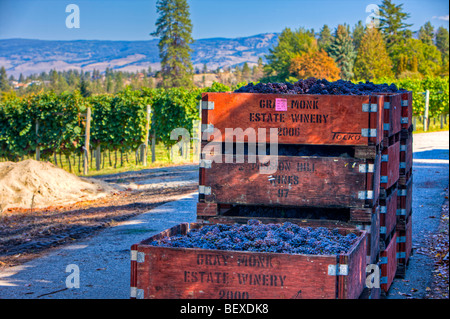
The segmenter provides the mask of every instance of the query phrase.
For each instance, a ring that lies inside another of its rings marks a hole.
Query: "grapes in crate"
[[[350,233],[346,235],[341,235],[337,229],[330,229],[323,227],[311,228],[313,227],[303,227],[289,222],[285,222],[281,224],[264,224],[257,220],[253,219],[246,224],[237,224],[232,225],[220,224],[207,225],[197,230],[191,230],[187,235],[178,235],[156,240],[150,243],[151,246],[182,248],[192,248],[239,251],[268,252],[295,254],[330,255],[346,253],[357,240],[357,235]]]
[[[251,83],[234,91],[236,93],[256,93],[279,94],[307,94],[330,95],[370,95],[374,93],[400,93],[406,91],[398,88],[395,84],[375,84],[369,81],[356,83],[349,81],[340,80],[332,82],[330,82],[325,79],[308,78],[304,80],[300,80],[294,83],[259,83],[255,85]]]

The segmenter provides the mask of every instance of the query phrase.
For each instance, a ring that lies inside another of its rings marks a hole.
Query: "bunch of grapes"
[[[268,252],[295,254],[304,254],[323,255],[338,254],[347,252],[358,238],[353,232],[346,235],[341,235],[337,229],[304,227],[288,222],[280,224],[262,224],[259,220],[252,219],[246,224],[237,224],[231,225],[219,224],[207,225],[197,230],[193,230],[185,235],[178,235],[153,241],[149,245],[163,247],[175,247],[209,249],[243,251]]]
[[[282,94],[308,94],[331,95],[369,95],[375,93],[395,93],[404,92],[404,89],[398,89],[395,84],[388,85],[386,83],[378,85],[368,81],[355,84],[350,81],[339,80],[332,82],[330,82],[325,79],[317,79],[312,77],[307,79],[299,81],[295,83],[259,83],[255,85],[251,83],[236,90],[233,92],[240,93],[259,93]]]

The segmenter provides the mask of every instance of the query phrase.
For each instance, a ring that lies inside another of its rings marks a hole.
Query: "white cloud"
[[[449,21],[449,15],[444,15],[446,16],[435,16],[431,17],[434,19],[444,20],[445,21]]]

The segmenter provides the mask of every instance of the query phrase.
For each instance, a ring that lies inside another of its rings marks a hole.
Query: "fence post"
[[[36,143],[37,144],[36,147],[36,160],[39,161],[40,161],[40,148],[38,144],[39,144],[38,132],[39,130],[39,121],[40,120],[36,119],[36,134],[37,138]]]
[[[150,123],[150,119],[151,109],[150,105],[147,105],[146,130],[145,141],[144,146],[143,163],[144,167],[148,166],[147,165],[148,144],[149,135]]]
[[[428,122],[429,104],[429,97],[430,93],[429,90],[426,90],[425,95],[425,103],[424,120],[424,131],[425,133],[428,129]]]
[[[154,127],[152,137],[151,149],[152,157],[152,162],[153,164],[156,160],[156,153],[155,155],[156,149],[156,131]],[[152,123],[153,121],[153,113],[150,107],[150,112]]]
[[[90,140],[90,125],[91,113],[91,109],[89,106],[87,109],[86,121],[85,136],[85,147],[83,169],[83,174],[86,175],[88,174],[89,160],[89,150],[90,144],[89,146]]]
[[[95,154],[96,160],[96,169],[98,172],[101,168],[101,147],[99,143],[96,148]]]

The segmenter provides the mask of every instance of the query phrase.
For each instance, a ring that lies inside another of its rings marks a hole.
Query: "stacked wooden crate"
[[[367,265],[380,261],[382,289],[387,291],[397,270],[397,250],[402,248],[398,239],[403,237],[397,222],[403,189],[400,180],[406,178],[402,160],[408,155],[401,152],[410,141],[403,139],[405,132],[405,118],[411,114],[404,112],[402,94],[375,94],[368,96],[297,95],[241,93],[204,93],[202,99],[202,157],[200,162],[199,199],[197,210],[198,219],[215,222],[236,216],[322,219],[337,220],[353,224],[360,229],[368,232]],[[269,141],[269,131],[272,127],[277,130],[278,155],[276,165],[274,156],[267,156],[271,164],[263,164],[253,151],[247,151],[240,162],[237,154],[223,145],[226,141],[234,142],[234,151],[239,149],[238,144],[247,142],[253,132],[257,141]],[[241,129],[249,134],[226,135],[226,129]],[[225,154],[212,158],[211,150],[225,150]],[[265,171],[276,168],[276,172],[265,175]],[[263,127],[266,131],[257,131]]]
[[[412,253],[412,190],[413,176],[412,172],[413,154],[413,138],[412,131],[413,129],[411,121],[412,117],[412,92],[402,93],[402,127],[400,139],[400,148],[399,185],[397,197],[398,206],[397,209],[397,225],[396,229],[397,235],[397,276],[404,277],[409,259]]]
[[[382,291],[388,291],[396,274],[404,272],[411,249],[411,189],[412,181],[411,92],[402,94],[342,95],[302,95],[243,93],[203,93],[202,98],[202,145],[199,172],[199,197],[197,207],[197,223],[178,225],[133,246],[131,256],[131,294],[133,298],[379,298],[381,289],[365,289],[367,264],[375,264],[381,270],[380,281]],[[358,239],[346,254],[332,255],[301,255],[246,251],[225,251],[191,248],[157,247],[150,245],[152,241],[178,234],[185,234],[211,223],[245,223],[251,218],[260,219],[263,223],[288,221],[302,226],[337,228],[341,234],[355,233]]]

